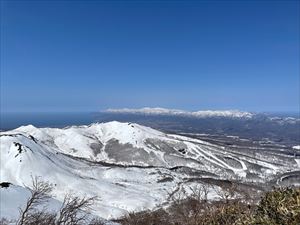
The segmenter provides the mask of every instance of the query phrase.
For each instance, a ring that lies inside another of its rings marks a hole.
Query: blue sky
[[[1,110],[18,112],[29,111],[94,111],[110,108],[137,108],[147,106],[185,109],[189,110],[212,109],[237,109],[251,111],[299,111],[299,1],[181,1],[54,1],[1,1]]]

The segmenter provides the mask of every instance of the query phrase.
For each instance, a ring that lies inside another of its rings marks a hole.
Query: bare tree
[[[228,185],[220,185],[220,189],[219,189],[215,187],[214,189],[217,194],[220,198],[220,199],[226,203],[228,203],[230,199],[234,199],[236,195],[238,192],[238,187],[235,183],[231,183],[228,187]]]
[[[50,193],[52,190],[52,186],[47,182],[40,181],[38,177],[32,177],[32,187],[27,189],[29,189],[31,193],[31,197],[27,200],[26,205],[24,209],[19,208],[20,214],[20,216],[17,225],[22,225],[29,224],[30,216],[32,214],[34,214],[34,210],[35,212],[37,206],[41,205],[47,202],[51,196],[50,197]]]
[[[199,202],[207,202],[208,198],[209,191],[210,187],[210,185],[205,183],[201,183],[200,185],[197,185],[193,187],[190,187],[191,194],[190,197],[191,197]]]
[[[39,211],[37,210],[29,214],[28,219],[27,219],[25,224],[28,225],[54,225],[55,223],[56,214],[54,213],[46,212],[48,211],[44,210]]]
[[[90,208],[96,199],[96,197],[84,198],[80,198],[71,194],[67,194],[64,199],[62,206],[58,214],[57,218],[55,222],[56,225],[75,225],[82,224],[86,221]]]

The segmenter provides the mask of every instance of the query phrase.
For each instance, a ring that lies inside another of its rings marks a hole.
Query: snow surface
[[[300,145],[298,145],[296,146],[291,147],[296,150],[300,150]]]
[[[1,198],[0,205],[0,218],[5,218],[9,220],[13,220],[17,218],[18,218],[20,211],[19,213],[19,208],[24,208],[27,201],[31,195],[29,190],[28,189],[21,186],[11,185],[7,188],[0,188],[0,200]],[[40,209],[47,206],[48,211],[57,211],[59,210],[61,206],[61,202],[58,201],[52,198],[50,198],[46,205],[42,205],[41,204]]]
[[[250,155],[237,153],[230,149],[203,141],[179,135],[169,135],[153,129],[133,123],[114,122],[92,124],[88,126],[74,126],[61,129],[55,128],[37,128],[31,125],[21,127],[12,131],[2,132],[0,136],[1,161],[0,182],[8,182],[21,186],[31,186],[32,176],[38,176],[54,185],[53,196],[57,201],[62,201],[65,195],[71,192],[82,197],[98,196],[99,200],[94,205],[94,214],[107,219],[117,218],[129,212],[155,208],[168,203],[170,193],[175,192],[182,186],[190,186],[193,182],[185,183],[188,179],[194,177],[188,173],[178,172],[171,168],[182,167],[204,172],[201,178],[210,177],[222,179],[247,179],[247,173],[256,174],[258,178],[266,174],[271,178],[273,174],[291,169],[298,166],[294,159],[285,158],[275,155],[267,155],[263,152],[258,154],[257,159]],[[16,202],[16,208],[19,201],[12,198],[12,202]],[[208,196],[215,198],[214,191]],[[90,146],[97,146],[97,154],[95,154],[95,147]],[[0,204],[5,204],[2,199]]]
[[[81,155],[85,153],[84,150],[87,145],[85,141],[89,141],[79,134],[82,132],[83,127],[79,127],[77,131],[75,127],[71,127],[67,129],[39,129],[32,126],[26,126],[13,131],[1,134],[1,182],[10,182],[17,185],[30,187],[31,183],[31,176],[37,176],[42,177],[47,181],[54,185],[54,197],[60,201],[62,201],[66,193],[72,192],[79,196],[100,196],[100,198],[94,207],[96,214],[104,218],[116,218],[128,212],[152,208],[166,200],[168,195],[168,191],[174,189],[178,181],[175,177],[173,182],[167,182],[163,184],[156,182],[162,179],[163,175],[157,173],[156,169],[127,168],[103,166],[95,164],[68,156],[60,153],[61,149],[57,148],[57,145],[62,147],[80,145],[75,147],[82,149]],[[116,121],[109,124],[103,124],[102,129],[94,130],[97,125],[93,125],[87,129],[87,135],[90,128],[94,133],[105,134],[102,139],[104,140],[113,134],[105,128],[110,125],[115,135],[119,137],[121,141],[127,138],[127,129],[125,134],[119,132]],[[49,138],[47,132],[58,138],[53,145],[48,145]],[[143,127],[140,129],[149,131],[149,135],[158,134],[162,133]],[[23,152],[19,153],[19,147],[14,143],[21,143]],[[160,169],[160,172],[169,173],[168,170]],[[34,135],[34,141],[28,134]],[[72,140],[68,140],[71,136]]]
[[[296,162],[299,168],[300,168],[300,159],[295,159]]]

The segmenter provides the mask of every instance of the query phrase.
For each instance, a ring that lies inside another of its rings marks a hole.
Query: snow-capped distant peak
[[[291,147],[295,150],[300,150],[300,145],[298,145],[296,146]]]
[[[213,110],[193,111],[189,111],[174,109],[158,108],[154,108],[144,107],[146,108],[134,109],[125,108],[121,109],[107,109],[106,112],[113,113],[117,113],[136,114],[157,115],[172,115],[189,116],[202,118],[207,117],[222,117],[243,118],[250,118],[255,114],[249,113],[251,112],[246,112],[235,110]]]

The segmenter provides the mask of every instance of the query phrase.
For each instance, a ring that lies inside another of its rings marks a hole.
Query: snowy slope
[[[5,218],[8,220],[13,220],[19,216],[19,208],[24,208],[26,203],[30,196],[30,191],[26,188],[25,188],[21,186],[12,185],[12,183],[9,187],[5,188],[0,188],[0,212],[1,218]],[[52,198],[50,198],[47,204],[48,205],[41,205],[40,209],[44,208],[42,207],[48,207],[46,208],[50,211],[57,211],[59,210],[61,206],[61,202],[58,201]]]
[[[100,196],[100,199],[95,209],[101,216],[106,218],[118,216],[128,211],[154,207],[157,201],[162,201],[166,191],[159,185],[150,184],[159,179],[159,176],[148,176],[149,171],[144,170],[103,167],[87,163],[80,160],[76,160],[61,154],[56,154],[56,151],[42,144],[37,143],[22,135],[18,135],[13,137],[2,137],[1,142],[1,150],[5,149],[8,154],[1,154],[1,181],[8,181],[15,184],[31,186],[31,175],[43,177],[46,180],[55,185],[55,195],[58,200],[62,200],[65,194],[69,192],[73,192],[80,196]],[[18,150],[14,143],[22,143],[23,152],[17,155]],[[171,188],[175,185],[171,183],[167,186]]]
[[[176,135],[169,135],[153,129],[136,124],[125,123],[114,122],[93,124],[89,126],[69,127],[63,129],[51,128],[38,128],[31,126],[24,126],[14,130],[1,133],[0,141],[1,157],[1,167],[0,182],[9,182],[21,186],[31,186],[31,176],[40,176],[54,185],[53,197],[61,202],[66,193],[72,192],[80,196],[100,196],[94,207],[95,214],[105,218],[116,218],[128,212],[155,208],[167,203],[171,193],[178,191],[182,187],[192,185],[195,179],[202,179],[207,178],[215,180],[226,179],[235,179],[239,181],[265,183],[266,173],[269,181],[286,171],[299,170],[299,166],[292,156],[268,152],[264,148],[253,157],[253,149],[241,150],[237,151],[228,147],[220,146],[192,138]],[[212,193],[211,198],[217,197]]]

